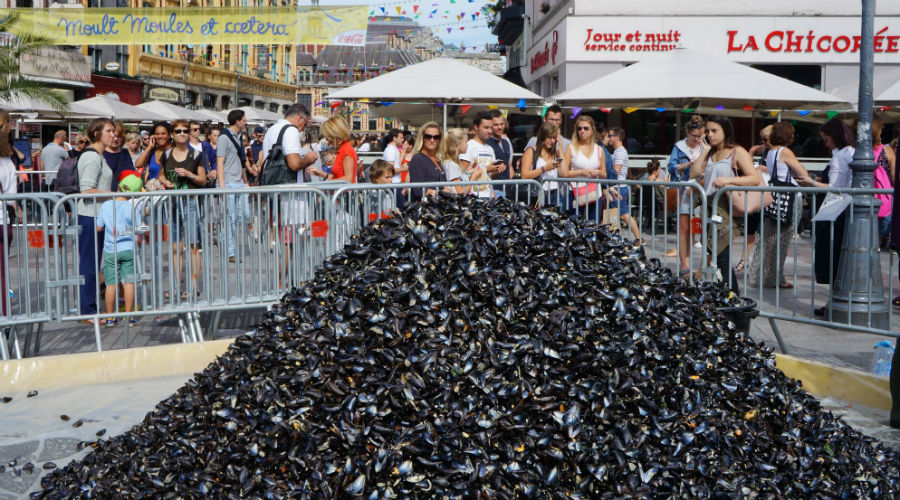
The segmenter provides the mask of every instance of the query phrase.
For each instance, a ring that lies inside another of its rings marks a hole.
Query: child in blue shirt
[[[134,308],[134,226],[140,223],[140,213],[130,199],[123,197],[117,197],[101,204],[97,220],[97,231],[104,231],[103,256],[103,269],[106,286],[105,295],[106,310],[108,314],[116,313],[115,302],[117,285],[122,284],[126,312],[132,312]],[[123,172],[119,185],[119,192],[139,192],[142,188],[141,178],[134,172]],[[107,318],[104,325],[111,328],[117,324],[115,318]],[[136,323],[136,317],[129,320],[132,325]]]

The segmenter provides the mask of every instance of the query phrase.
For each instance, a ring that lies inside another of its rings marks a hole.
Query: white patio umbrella
[[[227,113],[212,110],[204,109],[200,109],[196,111],[196,112],[204,117],[203,121],[222,122],[224,123],[227,122]]]
[[[329,100],[368,100],[374,102],[405,103],[422,103],[426,113],[430,113],[435,103],[451,104],[466,103],[473,105],[490,105],[515,104],[523,99],[527,102],[543,101],[541,96],[490,73],[454,59],[446,58],[437,58],[400,69],[357,84],[328,95]],[[395,110],[377,110],[379,114],[399,115],[400,107]],[[448,110],[459,106],[444,106],[442,110],[445,127]]]
[[[900,105],[900,81],[897,81],[883,92],[878,95],[874,100],[876,104],[884,106],[889,105]]]
[[[165,117],[169,120],[182,119],[192,120],[200,122],[210,121],[205,114],[169,103],[157,100],[153,100],[137,105],[137,107],[153,112]]]
[[[14,114],[26,116],[29,119],[49,120],[71,118],[94,118],[102,116],[96,113],[80,113],[69,110],[61,112],[54,109],[49,104],[26,97],[22,97],[0,102],[0,108]]]
[[[70,110],[78,113],[98,115],[105,117],[111,117],[118,120],[130,122],[153,121],[168,121],[167,117],[161,115],[145,109],[127,104],[115,99],[104,96],[97,96],[74,102],[70,105]]]
[[[765,72],[719,57],[687,49],[676,49],[662,55],[651,57],[554,97],[560,104],[576,106],[631,107],[691,109],[702,107],[742,110],[850,110],[850,104],[843,99]]]
[[[273,123],[283,118],[283,116],[273,112],[248,106],[244,106],[246,107],[236,108],[244,111],[247,121],[251,123]]]

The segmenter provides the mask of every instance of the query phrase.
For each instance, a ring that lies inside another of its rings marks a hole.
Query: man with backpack
[[[222,189],[240,189],[248,187],[245,169],[250,165],[243,147],[242,135],[247,123],[244,111],[239,109],[234,109],[228,113],[227,119],[230,126],[222,129],[221,134],[218,139],[216,148],[217,164],[217,177],[218,187]],[[230,263],[235,261],[234,231],[243,227],[249,220],[250,213],[248,201],[246,196],[240,196],[240,207],[238,207],[238,195],[227,195],[229,221],[226,226],[227,255]]]
[[[309,122],[309,112],[304,105],[297,103],[290,106],[285,112],[284,117],[269,128],[264,137],[258,165],[260,185],[268,186],[303,183],[305,170],[317,160],[318,156],[315,152],[302,146],[301,132]],[[286,193],[281,196],[279,215],[273,214],[271,223],[276,227],[283,227],[282,242],[287,245],[294,244],[294,234],[308,223],[308,210],[307,195],[303,193]],[[290,261],[290,252],[285,252],[285,260]]]

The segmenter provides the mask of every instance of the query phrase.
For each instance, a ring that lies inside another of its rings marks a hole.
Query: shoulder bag
[[[764,208],[764,215],[768,218],[782,225],[787,225],[791,224],[793,220],[794,204],[796,193],[788,192],[771,192],[774,202]],[[795,187],[790,181],[793,176],[789,167],[784,181],[777,178],[777,168],[778,158],[783,148],[776,152],[774,169],[774,173],[771,177],[769,185],[773,187]]]
[[[756,191],[752,192],[744,191],[728,191],[731,203],[733,217],[743,217],[746,215],[755,213],[772,204],[774,200],[770,191]],[[735,167],[734,150],[732,153],[731,168],[736,177],[741,177],[740,173]],[[760,180],[757,186],[764,187],[768,186],[761,175]]]

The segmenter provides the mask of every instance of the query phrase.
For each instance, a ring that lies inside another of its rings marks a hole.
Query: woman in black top
[[[444,171],[437,156],[441,146],[442,134],[440,126],[435,122],[428,122],[422,127],[422,131],[416,139],[413,150],[414,154],[409,163],[409,182],[413,183],[420,182],[441,182],[445,181]],[[422,200],[422,189],[413,189],[411,193],[412,202]],[[425,189],[425,196],[432,196],[436,193],[437,189]]]

